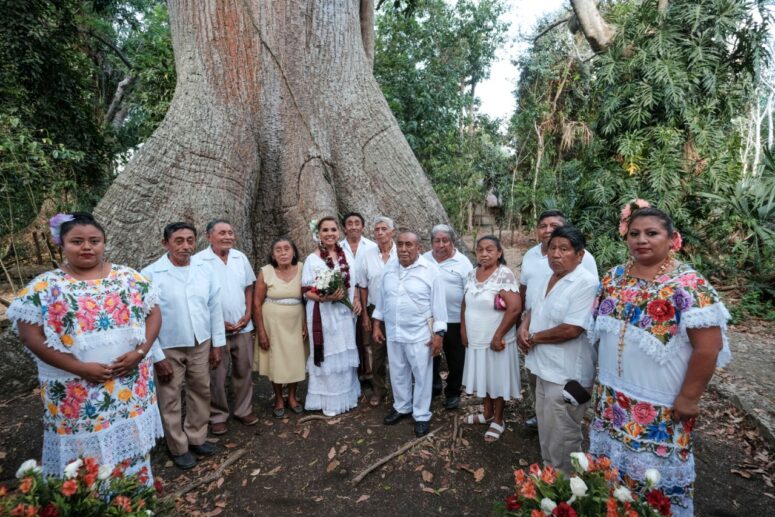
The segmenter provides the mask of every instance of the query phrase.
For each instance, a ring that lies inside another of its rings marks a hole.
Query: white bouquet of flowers
[[[353,307],[347,295],[347,289],[344,277],[338,265],[332,269],[324,269],[317,271],[317,276],[314,284],[311,290],[319,295],[328,295],[332,294],[341,288],[345,291],[345,296],[338,301],[346,306],[353,311]]]

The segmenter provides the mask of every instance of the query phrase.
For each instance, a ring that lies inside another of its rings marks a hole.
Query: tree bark
[[[616,32],[616,28],[605,21],[599,11],[596,4],[595,0],[571,0],[572,7],[587,41],[595,52],[599,52],[605,50],[613,40]]]
[[[169,0],[169,11],[177,73],[176,91],[165,119],[111,186],[95,210],[98,217],[107,224],[110,260],[137,266],[145,265],[162,253],[158,242],[164,224],[184,219],[200,228],[215,216],[228,218],[243,241],[237,246],[263,259],[272,238],[288,233],[306,253],[314,247],[307,227],[310,219],[356,209],[369,220],[380,214],[392,216],[398,224],[426,234],[431,226],[448,218],[401,132],[373,76],[364,47],[359,0],[329,0],[322,2],[291,0]]]
[[[373,69],[375,42],[374,15],[374,4],[373,0],[360,0],[360,20],[361,32],[364,50],[369,63],[370,68]]]

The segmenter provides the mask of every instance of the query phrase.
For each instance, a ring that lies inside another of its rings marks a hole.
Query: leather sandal
[[[490,424],[488,429],[484,436],[484,440],[489,443],[497,441],[505,430],[505,426],[497,424],[494,420]]]
[[[465,416],[462,422],[468,425],[483,425],[488,423],[492,421],[494,417],[486,418],[482,412],[477,414],[470,414]]]

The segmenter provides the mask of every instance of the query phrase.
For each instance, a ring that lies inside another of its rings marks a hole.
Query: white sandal
[[[486,418],[482,412],[477,414],[470,414],[466,416],[463,420],[464,423],[468,425],[474,425],[479,424],[483,425],[489,423],[492,419],[492,417],[489,419]]]
[[[488,429],[484,436],[485,442],[491,443],[497,441],[505,430],[505,426],[497,424],[494,420],[490,424]]]

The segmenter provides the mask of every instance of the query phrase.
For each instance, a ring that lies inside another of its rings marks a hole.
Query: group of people
[[[318,247],[302,262],[296,245],[288,236],[274,240],[257,278],[247,256],[234,248],[236,239],[229,221],[213,220],[205,227],[209,246],[196,254],[197,229],[184,221],[165,226],[163,233],[164,254],[140,272],[105,261],[106,232],[86,213],[60,214],[51,220],[52,237],[62,248],[65,264],[34,279],[16,298],[7,312],[37,362],[44,408],[44,472],[60,476],[69,460],[93,455],[103,463],[129,465],[128,471],[150,474],[149,451],[163,435],[175,465],[185,470],[216,449],[205,437],[226,433],[229,414],[226,387],[229,370],[234,394],[233,417],[245,425],[255,425],[252,371],[268,377],[274,389],[273,416],[317,410],[330,417],[357,407],[363,383],[372,385],[368,404],[379,407],[388,393],[388,372],[393,403],[383,423],[390,426],[411,415],[418,438],[430,432],[432,398],[444,392],[444,409],[458,409],[462,390],[484,399],[482,412],[465,416],[464,423],[485,425],[484,441],[495,442],[505,430],[505,401],[522,398],[519,352],[524,353],[543,462],[571,472],[570,453],[582,450],[582,419],[594,396],[595,416],[590,426],[590,453],[607,456],[632,489],[645,487],[645,470],[655,467],[662,472],[660,486],[672,500],[675,515],[691,515],[693,474],[692,431],[700,398],[716,366],[730,359],[726,338],[728,313],[709,282],[675,255],[681,239],[668,215],[638,199],[623,210],[621,231],[630,251],[630,261],[607,272],[601,282],[583,235],[557,210],[541,213],[536,230],[539,243],[524,255],[519,280],[507,266],[502,245],[496,236],[484,236],[475,243],[475,265],[454,245],[459,239],[450,225],[438,224],[430,232],[431,249],[423,254],[420,234],[396,230],[394,220],[383,216],[374,219],[372,241],[363,236],[365,220],[358,212],[343,217],[344,239],[337,218],[324,216],[310,227]],[[439,371],[442,351],[448,367],[445,387]],[[299,400],[298,383],[308,380],[305,401]],[[323,285],[335,275],[335,289]]]

